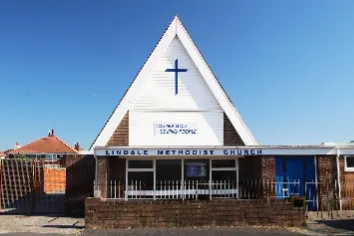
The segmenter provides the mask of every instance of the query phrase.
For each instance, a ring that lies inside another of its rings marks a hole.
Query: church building
[[[126,200],[138,198],[146,198],[156,200],[163,198],[185,199],[190,198],[207,199],[220,198],[242,198],[242,192],[246,190],[245,180],[268,180],[279,183],[274,190],[274,195],[279,198],[294,195],[305,195],[306,182],[325,181],[332,181],[336,178],[343,179],[354,172],[354,146],[329,144],[297,146],[287,145],[260,145],[228,96],[178,17],[176,15],[167,28],[133,81],[106,122],[88,151],[96,157],[95,195],[104,198],[121,198]],[[265,194],[266,188],[261,193]]]

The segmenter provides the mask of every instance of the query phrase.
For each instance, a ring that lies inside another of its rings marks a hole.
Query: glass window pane
[[[185,180],[209,180],[209,160],[185,160],[184,169]]]
[[[231,181],[235,183],[236,183],[236,171],[213,171],[212,174],[212,180],[215,181]]]
[[[153,161],[151,160],[129,160],[128,163],[128,168],[153,168]]]
[[[153,190],[153,172],[129,172],[128,175],[128,186],[131,188],[129,189],[146,190]]]
[[[176,181],[177,180],[181,180],[181,160],[156,160],[156,179],[157,181],[170,180]]]
[[[354,156],[352,157],[346,157],[346,163],[348,168],[354,168]]]
[[[212,160],[212,167],[215,168],[229,168],[236,167],[235,160]]]

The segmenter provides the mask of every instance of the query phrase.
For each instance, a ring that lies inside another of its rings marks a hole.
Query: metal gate
[[[0,195],[1,209],[9,213],[25,214],[34,213],[63,213],[65,210],[65,194],[66,176],[65,169],[59,162],[40,159],[42,160],[24,159],[8,159],[0,161],[0,191]]]

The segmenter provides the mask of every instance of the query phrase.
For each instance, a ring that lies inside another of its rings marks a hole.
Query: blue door
[[[276,194],[277,198],[282,198],[292,196],[306,196],[306,199],[314,199],[314,196],[316,196],[316,189],[315,184],[309,184],[309,182],[315,182],[315,171],[314,156],[280,156],[276,158]],[[313,209],[316,204],[308,201],[307,205],[309,209]],[[306,194],[305,193],[305,187],[306,189]]]

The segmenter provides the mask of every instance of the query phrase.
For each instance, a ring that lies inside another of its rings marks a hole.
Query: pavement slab
[[[120,229],[84,230],[81,234],[81,236],[113,236],[117,235],[122,236],[217,236],[236,236],[234,235],[243,236],[256,236],[260,235],[265,236],[290,236],[305,235],[299,232],[293,232],[285,229],[277,228],[279,229],[262,227],[260,228],[254,227],[244,228],[240,227],[236,228],[226,227],[203,227],[201,228],[175,228],[153,229]]]
[[[65,217],[53,215],[41,216],[37,216],[32,215],[28,216],[24,215],[0,215],[0,234],[8,234],[12,232],[17,233],[26,233],[27,236],[30,233],[46,233],[66,235],[67,234],[74,234],[78,232],[84,227],[84,218],[79,218]]]

